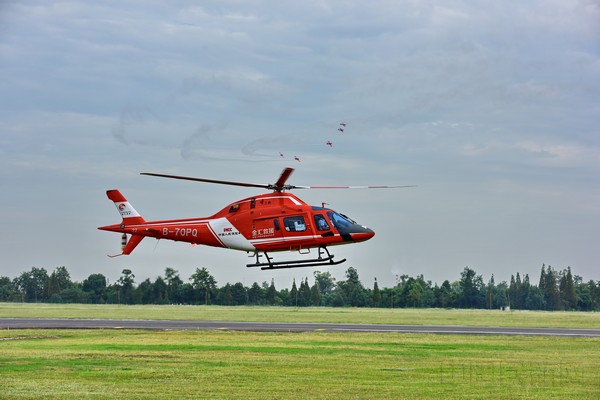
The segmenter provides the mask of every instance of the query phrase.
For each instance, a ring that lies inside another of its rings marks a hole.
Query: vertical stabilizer
[[[107,190],[107,197],[113,201],[118,211],[123,219],[122,224],[126,226],[134,224],[141,224],[145,222],[145,221],[141,216],[126,199],[118,190]]]

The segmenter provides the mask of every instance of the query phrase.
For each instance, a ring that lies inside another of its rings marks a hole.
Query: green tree
[[[55,269],[49,277],[48,281],[47,290],[48,288],[47,298],[51,298],[54,296],[60,296],[61,291],[70,288],[73,284],[71,280],[70,275],[66,268],[67,267],[62,266]]]
[[[292,287],[289,293],[288,301],[288,305],[294,306],[298,307],[298,290],[296,284],[295,279],[294,277]]]
[[[233,285],[231,289],[232,299],[232,304],[235,305],[246,305],[248,302],[248,296],[246,288],[245,288],[241,282],[238,282]]]
[[[347,305],[344,293],[344,290],[339,286],[337,286],[334,290],[333,295],[332,306],[337,307],[344,307]]]
[[[368,301],[364,288],[359,278],[358,272],[354,267],[349,267],[346,273],[346,280],[338,282],[338,286],[343,292],[346,305],[349,305],[355,307],[363,307],[367,305]]]
[[[49,280],[47,272],[44,268],[40,268],[32,267],[31,271],[21,273],[13,282],[22,295],[22,300],[28,302],[35,302],[47,300],[47,297],[43,297],[46,292],[46,287]]]
[[[159,275],[155,280],[152,286],[152,304],[168,304],[168,286],[164,280]]]
[[[122,275],[117,282],[118,288],[118,299],[119,303],[134,304],[134,280],[135,276],[130,269],[122,269]]]
[[[277,301],[277,291],[275,287],[274,280],[272,277],[271,282],[271,283],[266,293],[266,300],[267,304],[271,305],[275,305]]]
[[[591,310],[598,311],[600,311],[600,281],[596,282],[592,280],[588,281],[588,286],[590,294]]]
[[[301,305],[304,306],[309,306],[311,303],[311,292],[307,277],[305,279],[301,284],[299,295],[301,298]]]
[[[184,304],[197,304],[197,295],[196,291],[191,283],[185,281],[180,287],[178,291],[178,298],[177,302]],[[214,292],[217,293],[217,291]]]
[[[545,264],[543,264],[542,267],[540,274],[540,278],[539,282],[538,287],[542,292],[544,291],[544,287],[546,282],[546,277]]]
[[[529,295],[530,289],[531,288],[530,279],[528,274],[525,274],[525,275],[521,284],[520,285],[518,295],[518,302],[519,306],[523,309],[527,309],[527,299]]]
[[[330,295],[334,290],[336,286],[335,282],[335,278],[332,277],[330,272],[324,272],[316,271],[313,273],[315,281],[318,285],[322,296]]]
[[[436,301],[436,297],[431,285],[431,282],[425,280],[423,275],[421,274],[415,278],[411,277],[403,278],[400,284],[401,291],[400,300],[400,305],[408,307],[430,307],[434,305]]]
[[[313,306],[320,306],[321,304],[321,293],[317,280],[310,289],[310,304]]]
[[[509,286],[504,281],[497,285],[494,298],[494,308],[500,308],[505,307],[510,305],[509,302]]]
[[[514,281],[514,286],[512,275],[511,278],[511,287],[509,288],[510,296],[510,304],[511,308],[518,309],[525,309],[525,300],[527,293],[528,288],[526,286],[521,280],[519,272],[517,272]]]
[[[135,297],[140,299],[141,304],[150,304],[154,303],[153,285],[149,278],[147,278],[138,285],[135,289],[136,295]]]
[[[172,268],[167,267],[165,270],[165,281],[167,285],[166,296],[165,300],[169,303],[181,303],[183,302],[181,290],[183,283],[179,276],[178,271]]]
[[[192,284],[198,295],[197,297],[201,304],[207,305],[211,303],[211,300],[214,296],[216,292],[216,285],[217,283],[215,279],[209,272],[205,267],[201,268],[197,268],[194,274],[189,278]]]
[[[10,301],[15,299],[18,294],[17,288],[15,286],[12,280],[8,277],[1,276],[0,279],[0,301]]]
[[[263,290],[260,285],[256,282],[254,282],[250,289],[247,290],[248,298],[248,303],[254,305],[260,305],[265,303],[265,295]]]
[[[423,304],[422,301],[424,290],[418,281],[413,279],[408,289],[407,304],[410,307],[422,307]]]
[[[529,310],[542,310],[546,309],[546,305],[544,295],[542,291],[536,285],[530,286],[528,294],[526,299],[525,308]]]
[[[305,283],[303,279],[301,279],[300,284],[298,288],[297,295],[297,306],[302,307],[307,305],[305,295],[304,283]]]
[[[37,268],[33,267],[31,271],[31,275],[35,284],[36,288],[36,297],[35,301],[43,301],[48,300],[47,291],[47,285],[49,281],[49,277],[46,270],[43,268]]]
[[[290,289],[286,288],[280,289],[282,290],[277,291],[277,294],[275,298],[276,303],[274,304],[287,306],[293,304],[290,300]]]
[[[508,305],[512,308],[518,309],[518,305],[516,301],[517,297],[517,291],[518,293],[517,284],[514,275],[511,275],[511,279],[510,284],[508,290]]]
[[[442,284],[439,291],[438,303],[440,307],[445,308],[454,307],[453,296],[453,292],[451,284],[447,279]]]
[[[89,297],[87,293],[83,291],[82,284],[77,282],[73,282],[68,288],[61,290],[60,294],[61,301],[64,303],[89,303]]]
[[[481,292],[481,288],[483,287],[483,280],[481,275],[476,275],[476,271],[466,266],[461,274],[461,278],[459,282],[460,291],[459,302],[459,306],[463,308],[484,308],[485,304],[484,297]]]
[[[374,278],[374,283],[372,295],[372,303],[374,307],[379,307],[381,303],[381,293],[378,286],[377,278]]]
[[[542,274],[540,280],[541,284],[540,289],[543,294],[546,308],[548,310],[559,310],[561,305],[560,297],[560,293],[557,286],[557,281],[558,277],[554,269],[549,265],[546,269],[544,274],[544,265],[542,268]],[[541,281],[543,276],[543,282]]]
[[[566,270],[561,273],[561,277],[560,281],[559,290],[563,308],[569,310],[577,310],[577,295],[575,286],[570,266]]]
[[[82,289],[87,295],[90,302],[94,304],[101,304],[106,302],[107,280],[105,276],[101,274],[92,274],[83,281],[83,285]]]
[[[491,310],[494,306],[494,301],[495,297],[496,287],[494,279],[494,275],[492,274],[490,279],[486,288],[486,307]]]
[[[577,304],[577,309],[581,311],[593,311],[592,304],[591,290],[589,284],[590,283],[584,283],[581,277],[577,276],[573,276],[574,284],[576,290]]]
[[[219,304],[229,306],[234,305],[233,300],[232,287],[228,282],[226,285],[219,290],[219,293],[217,297]]]

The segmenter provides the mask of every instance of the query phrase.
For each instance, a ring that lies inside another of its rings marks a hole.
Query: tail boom
[[[205,245],[213,247],[223,247],[246,251],[254,251],[255,247],[225,218],[195,218],[175,220],[147,221],[141,216],[118,190],[109,190],[106,195],[115,205],[122,218],[122,223],[98,227],[102,230],[124,234],[123,241],[122,253],[117,255],[129,255],[145,237],[149,237],[190,243],[194,245]]]

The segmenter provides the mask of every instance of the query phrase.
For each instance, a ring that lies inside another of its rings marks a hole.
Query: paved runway
[[[416,325],[358,324],[308,323],[258,322],[249,322],[174,320],[138,320],[98,319],[47,319],[25,318],[0,318],[0,329],[137,329],[160,330],[221,330],[244,331],[273,332],[380,332],[411,333],[448,334],[488,335],[543,336],[568,337],[600,337],[600,329],[531,328],[492,327]]]

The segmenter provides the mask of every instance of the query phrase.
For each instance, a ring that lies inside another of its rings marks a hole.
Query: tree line
[[[421,274],[414,277],[403,275],[397,277],[395,286],[388,288],[379,288],[376,278],[371,287],[366,287],[361,283],[357,270],[351,267],[346,270],[344,280],[337,281],[329,272],[314,271],[311,285],[307,277],[297,282],[293,280],[290,288],[276,289],[274,280],[245,286],[240,282],[218,286],[215,279],[206,268],[199,268],[184,282],[174,268],[166,268],[164,275],[153,280],[147,279],[137,284],[133,272],[129,269],[124,269],[119,279],[111,284],[102,273],[92,274],[81,282],[72,281],[66,266],[59,267],[49,274],[46,269],[34,267],[12,279],[0,275],[0,301],[13,302],[81,303],[104,304],[137,304],[246,305],[359,307],[410,308],[467,308],[490,309],[506,308],[528,310],[563,310],[600,311],[600,281],[585,281],[579,276],[573,275],[570,267],[559,271],[549,266],[542,265],[538,285],[531,282],[528,275],[513,274],[509,282],[495,283],[493,274],[487,283],[471,268],[465,267],[458,280],[451,282],[446,280],[440,285],[427,280]]]

